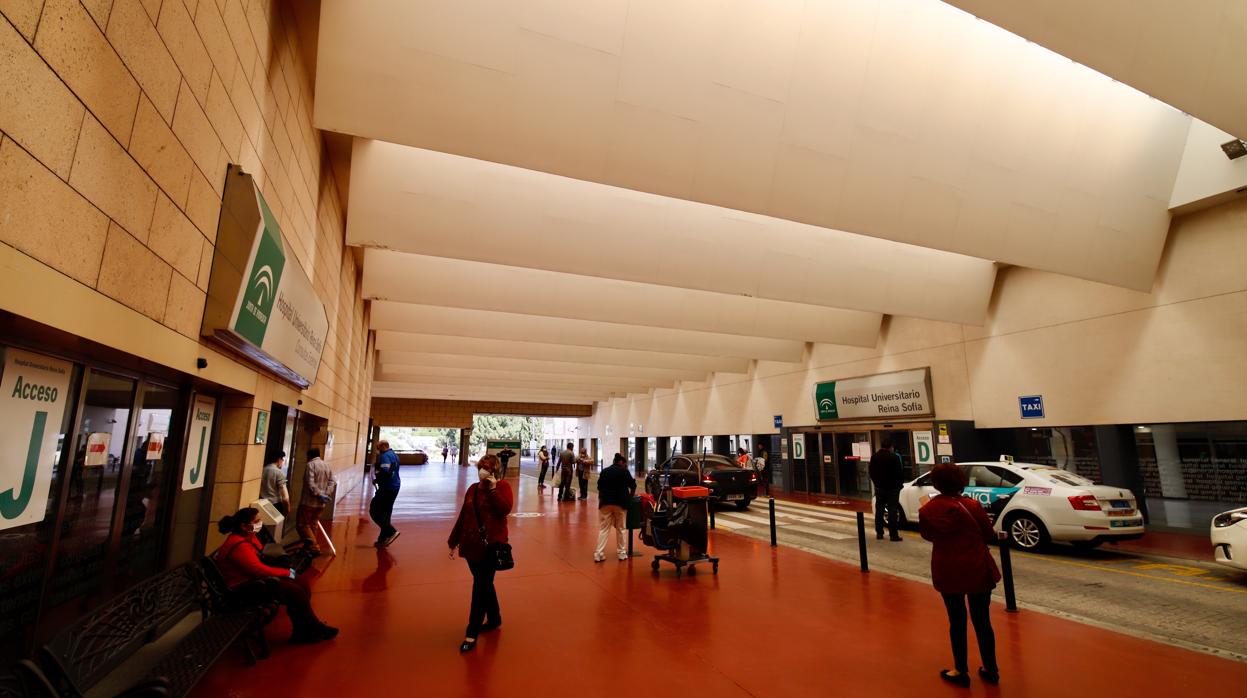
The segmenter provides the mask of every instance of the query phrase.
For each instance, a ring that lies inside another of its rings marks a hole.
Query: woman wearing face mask
[[[310,591],[294,581],[295,570],[265,565],[260,556],[263,546],[256,536],[262,527],[258,509],[247,507],[221,519],[218,525],[220,532],[228,534],[225,543],[212,555],[227,585],[233,588],[253,580],[268,577],[276,578],[274,593],[277,601],[285,607],[293,627],[290,644],[309,644],[334,638],[340,631],[321,622],[314,613],[310,601]]]
[[[506,518],[513,507],[513,494],[509,484],[499,478],[500,460],[491,454],[482,457],[478,463],[479,482],[471,485],[466,491],[463,505],[448,540],[452,560],[457,548],[460,557],[466,560],[473,577],[469,622],[459,651],[466,652],[475,648],[479,633],[495,629],[501,625],[500,608],[494,585],[496,570],[486,550],[491,544],[508,542]]]

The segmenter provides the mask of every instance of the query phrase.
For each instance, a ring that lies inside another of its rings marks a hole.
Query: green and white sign
[[[891,419],[933,416],[929,374],[929,367],[898,372],[819,383],[815,385],[815,404],[818,421],[828,421],[846,419]]]
[[[255,199],[261,215],[241,288],[237,298],[230,326],[235,333],[306,380],[309,384],[315,380],[328,329],[328,322],[324,308],[307,276],[294,259],[288,259],[281,232],[261,193],[253,186]]]
[[[804,435],[800,434],[794,434],[792,444],[792,458],[795,460],[805,460],[805,452]]]
[[[202,487],[205,480],[206,463],[215,410],[215,400],[198,396],[193,404],[186,450],[183,467],[182,490],[190,490]]]
[[[72,371],[72,363],[14,349],[7,349],[0,384],[0,529],[12,528],[40,521],[45,517],[50,486],[58,457],[58,432],[67,402]]]
[[[935,451],[933,435],[931,431],[913,431],[914,452],[914,459],[917,464],[922,465],[935,465]]]

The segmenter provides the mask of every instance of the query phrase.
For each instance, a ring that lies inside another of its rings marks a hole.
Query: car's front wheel
[[[1042,522],[1035,515],[1025,512],[1020,512],[1010,517],[1006,525],[1006,529],[1014,546],[1024,551],[1035,551],[1045,548],[1050,542],[1050,536]]]

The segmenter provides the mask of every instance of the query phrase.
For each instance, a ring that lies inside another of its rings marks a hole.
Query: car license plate
[[[1130,502],[1127,500],[1111,500],[1110,503],[1111,507],[1115,509],[1128,509],[1132,508]]]
[[[1111,528],[1117,528],[1136,527],[1142,525],[1142,519],[1132,519],[1128,520],[1114,520],[1110,521]]]
[[[1133,508],[1128,510],[1111,510],[1106,513],[1110,517],[1124,517],[1134,515],[1134,511]]]
[[[734,501],[743,500],[744,496],[740,494],[734,494],[730,495],[727,495],[726,498],[727,501]]]

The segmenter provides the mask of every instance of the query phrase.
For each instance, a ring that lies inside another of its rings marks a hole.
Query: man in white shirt
[[[289,509],[290,499],[287,484],[287,479],[283,470],[286,454],[282,451],[278,451],[263,468],[261,480],[260,497],[266,499],[285,517],[289,517]]]
[[[336,480],[333,470],[323,461],[319,448],[312,448],[307,451],[308,458],[302,495],[297,515],[297,529],[301,538],[307,542],[307,551],[313,554],[319,554],[320,550],[315,533],[319,519],[326,506],[332,499],[336,490]]]

